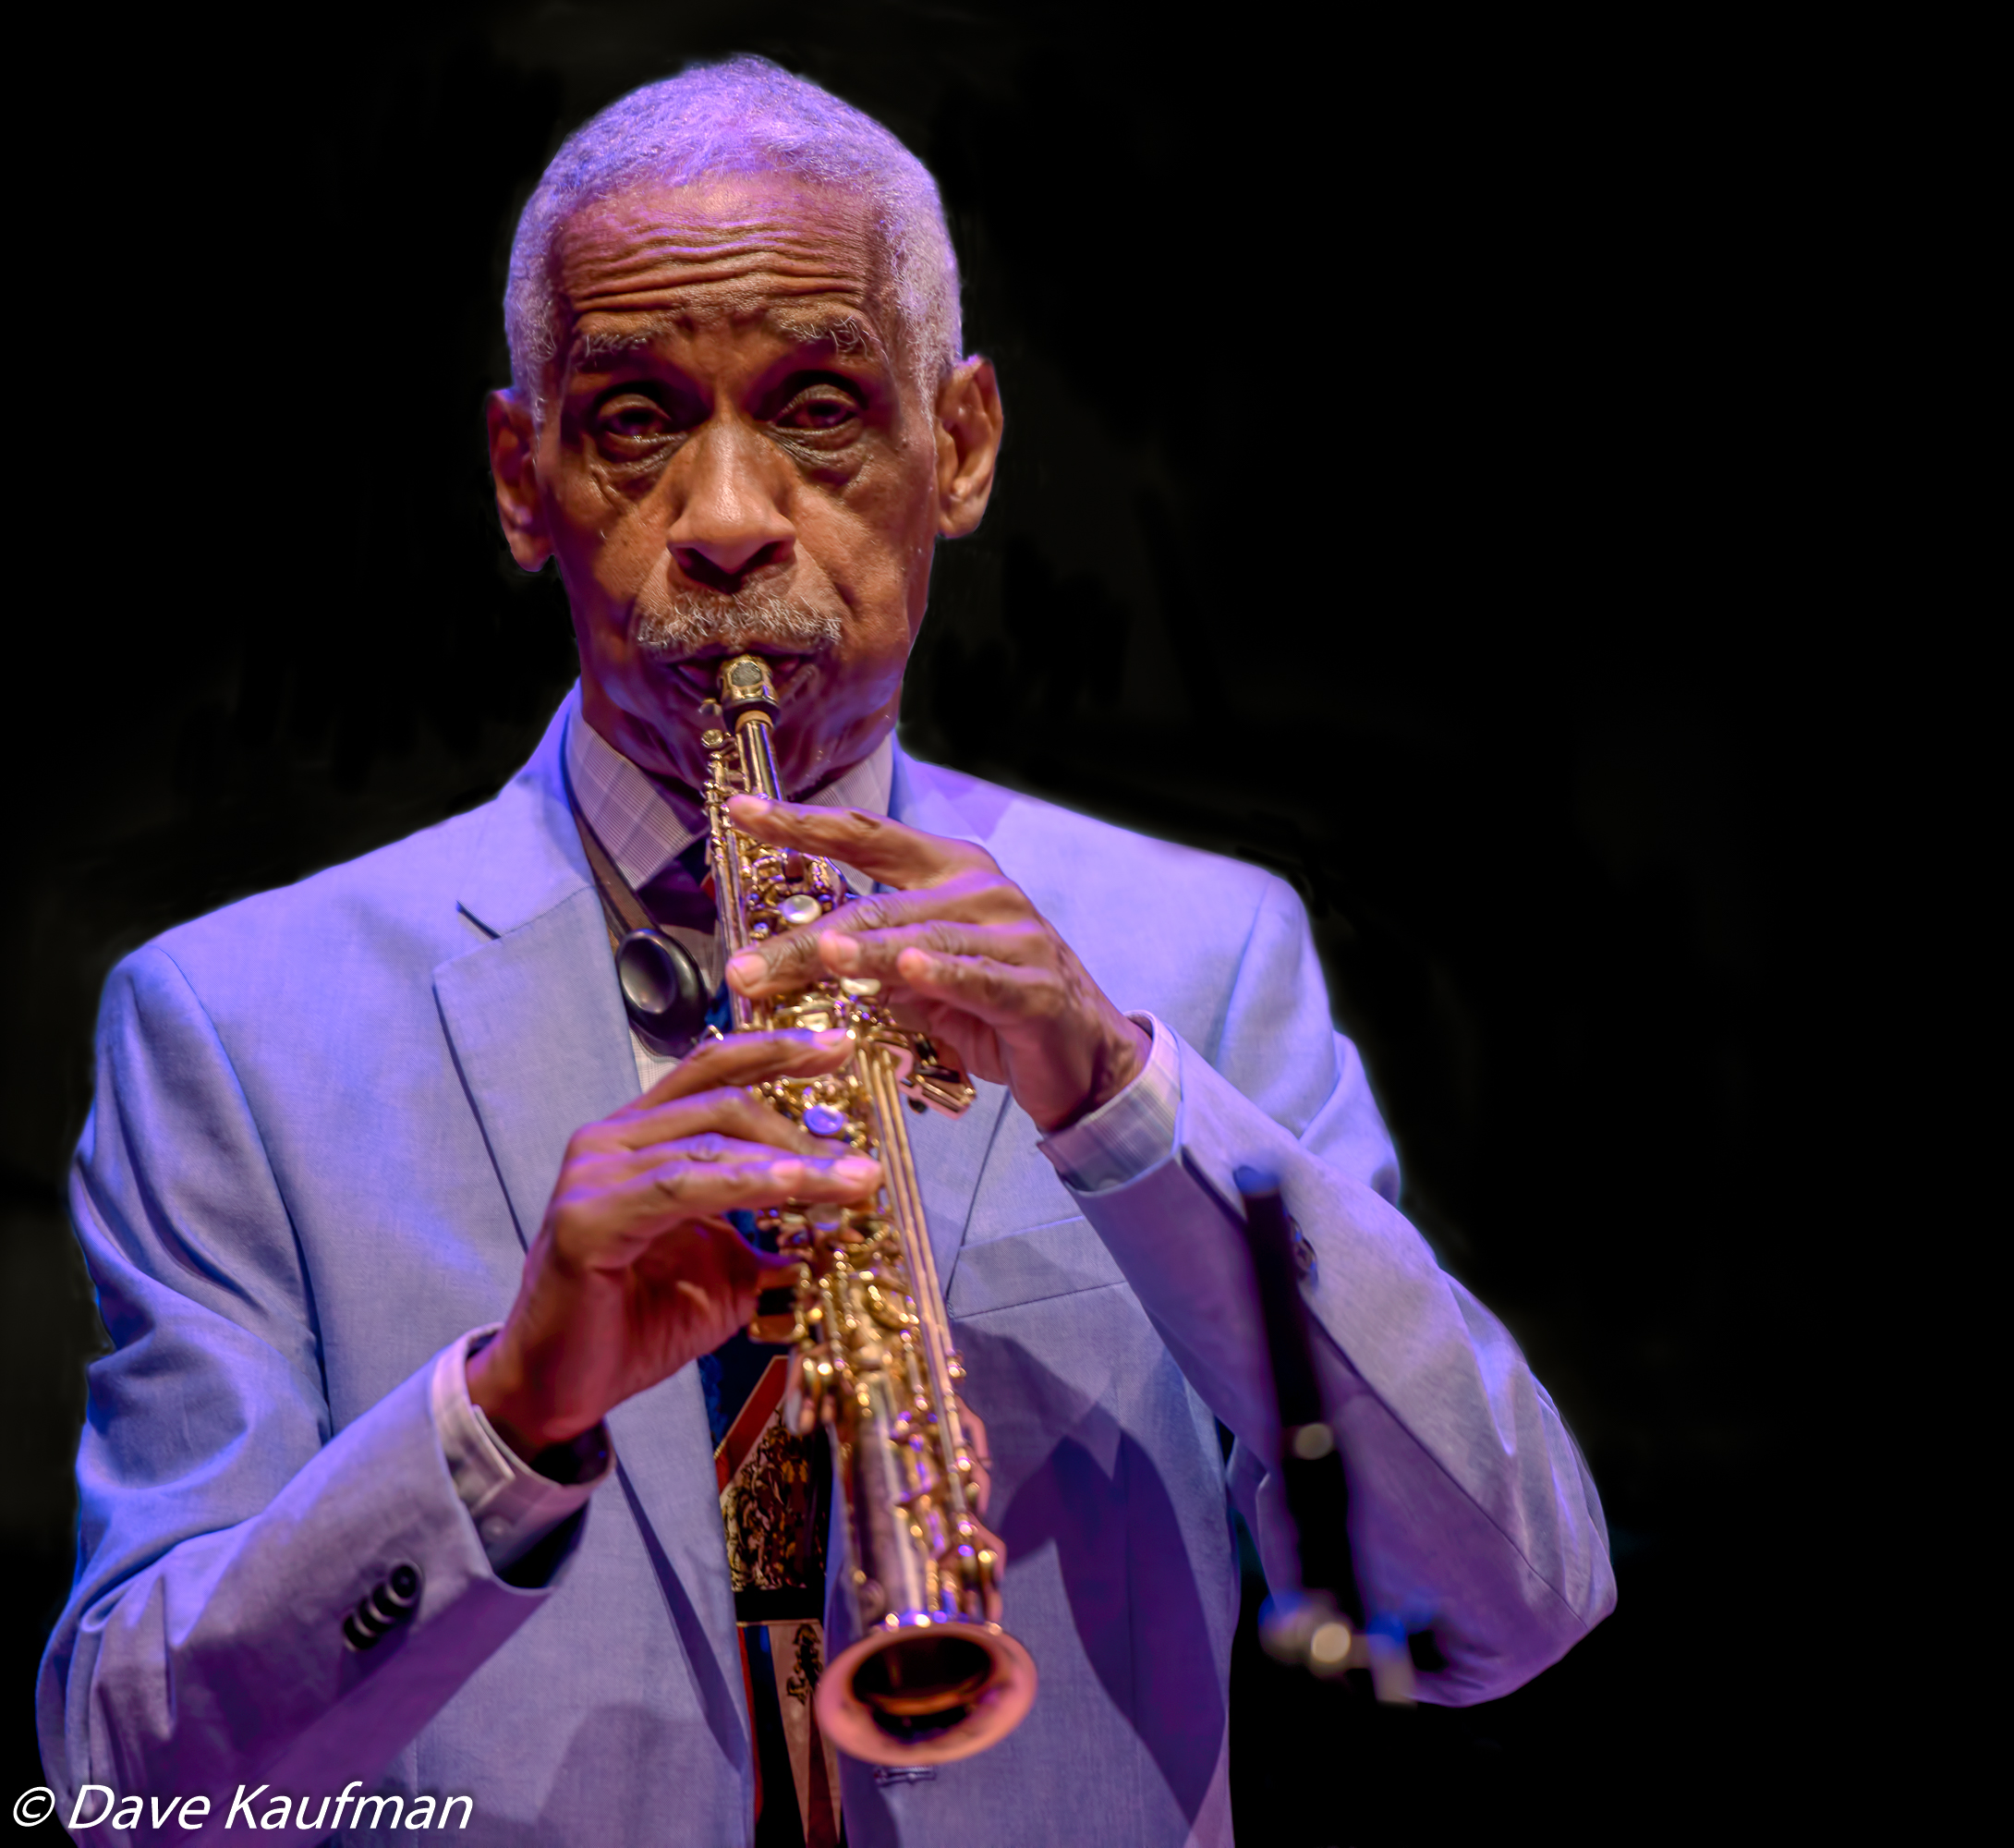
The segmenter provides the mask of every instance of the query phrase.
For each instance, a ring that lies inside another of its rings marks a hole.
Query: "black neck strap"
[[[656,930],[654,919],[600,842],[579,805],[568,777],[566,790],[573,817],[601,901],[612,947],[616,947],[632,932]]]
[[[683,1056],[706,1023],[709,1000],[701,959],[659,926],[598,838],[580,808],[563,761],[563,781],[579,837],[597,887],[625,1008],[633,1027],[651,1050],[661,1055]]]

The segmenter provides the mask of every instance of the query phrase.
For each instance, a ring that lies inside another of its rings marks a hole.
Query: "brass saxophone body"
[[[880,1162],[884,1180],[875,1198],[857,1206],[789,1205],[758,1219],[798,1270],[787,1337],[795,1347],[785,1416],[802,1437],[829,1427],[844,1514],[846,1580],[857,1639],[826,1665],[814,1698],[820,1727],[838,1748],[866,1762],[904,1767],[949,1763],[985,1750],[1019,1724],[1036,1696],[1037,1671],[1025,1648],[1001,1626],[1001,1545],[979,1523],[974,1491],[976,1465],[956,1389],[964,1371],[952,1343],[907,1132],[904,1108],[962,1113],[975,1094],[963,1074],[940,1064],[928,1042],[894,1023],[874,980],[831,978],[761,1002],[733,996],[733,1028],[843,1028],[853,1042],[845,1066],[821,1077],[769,1080],[760,1088],[767,1102],[814,1135],[839,1140]],[[811,923],[849,896],[843,876],[828,860],[760,844],[733,828],[726,804],[736,792],[779,796],[771,736],[777,704],[766,662],[745,654],[722,664],[719,725],[707,730],[710,850],[726,955],[781,930]],[[773,1343],[786,1335],[765,1319],[750,1333]]]

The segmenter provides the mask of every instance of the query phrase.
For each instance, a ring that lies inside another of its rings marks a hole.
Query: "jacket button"
[[[372,1649],[382,1638],[383,1631],[373,1628],[367,1628],[358,1621],[362,1607],[358,1611],[346,1614],[343,1621],[342,1631],[346,1646],[359,1652]]]
[[[391,1625],[409,1622],[417,1611],[422,1584],[421,1575],[416,1565],[403,1562],[392,1568],[385,1580],[373,1589],[369,1600],[376,1613]]]
[[[423,1582],[419,1567],[409,1562],[400,1562],[345,1617],[342,1627],[346,1644],[358,1651],[370,1650],[392,1629],[410,1621],[419,1606]]]

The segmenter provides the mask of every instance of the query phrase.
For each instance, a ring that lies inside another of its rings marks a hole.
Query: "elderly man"
[[[1238,1590],[1218,1424],[1237,1437],[1227,1480],[1278,1583],[1295,1571],[1272,1463],[1280,1442],[1231,1174],[1245,1161],[1275,1170],[1304,1235],[1317,1373],[1352,1474],[1356,1567],[1374,1608],[1430,1614],[1446,1667],[1421,1678],[1426,1699],[1465,1703],[1507,1692],[1569,1648],[1613,1603],[1599,1503],[1567,1431],[1501,1327],[1437,1265],[1396,1210],[1394,1160],[1353,1047],[1335,1034],[1304,918],[1288,890],[1260,871],[1135,837],[904,757],[892,739],[906,656],[924,615],[934,547],[980,522],[1003,428],[992,367],[960,353],[956,269],[932,181],[886,131],[808,84],[746,59],[638,91],[569,140],[523,213],[507,302],[515,383],[489,407],[498,507],[519,565],[556,563],[573,610],[582,676],[525,769],[492,804],[359,861],[174,930],[124,962],[108,985],[73,1208],[115,1350],[91,1368],[78,1578],[38,1689],[45,1763],[79,1830],[143,1797],[204,1838],[242,1821],[367,1841],[401,1818],[498,1842],[879,1843],[1229,1842],[1226,1689]],[[976,1079],[974,1108],[914,1128],[930,1238],[990,1451],[990,1523],[1006,1543],[1005,1617],[1039,1668],[1035,1707],[1004,1743],[939,1769],[894,1773],[831,1755],[804,1715],[819,1637],[850,1618],[815,1544],[786,1587],[754,1590],[722,1538],[773,1368],[741,1331],[777,1270],[722,1217],[783,1202],[858,1199],[879,1171],[757,1104],[757,1079],[831,1070],[845,1053],[831,1035],[747,1032],[677,1052],[625,1013],[605,914],[613,881],[732,991],[755,998],[832,974],[871,979]],[[720,964],[700,811],[702,704],[726,655],[765,655],[778,685],[781,802],[736,797],[738,828],[841,863],[855,895],[827,917]]]

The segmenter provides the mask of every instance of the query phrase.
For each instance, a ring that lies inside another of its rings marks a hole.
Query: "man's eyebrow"
[[[852,312],[822,312],[785,307],[770,310],[765,318],[770,328],[783,338],[802,346],[827,346],[839,355],[860,354],[886,364],[887,355],[884,344],[874,327]]]
[[[568,353],[569,367],[576,370],[590,368],[647,347],[671,322],[668,317],[655,317],[622,329],[576,329]]]
[[[891,363],[886,345],[876,328],[855,312],[778,306],[766,310],[759,318],[777,335],[797,346],[828,347],[838,356],[859,355],[885,366]],[[591,371],[603,364],[646,349],[661,334],[681,325],[680,316],[653,314],[618,328],[575,328],[566,359],[570,371]]]

